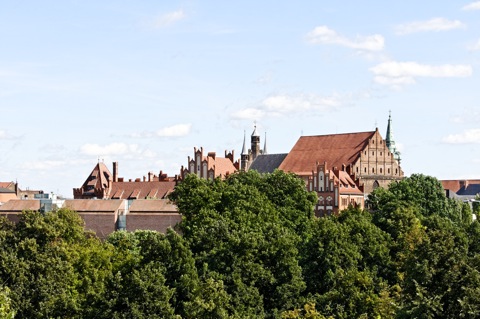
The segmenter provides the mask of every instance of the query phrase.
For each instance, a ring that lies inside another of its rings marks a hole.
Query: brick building
[[[187,174],[195,174],[201,178],[212,180],[218,177],[224,178],[230,174],[234,173],[239,170],[239,165],[238,161],[234,161],[234,151],[229,152],[225,151],[225,157],[218,157],[215,152],[209,152],[205,157],[203,151],[203,147],[197,149],[195,146],[193,158],[189,157],[187,167],[182,166],[180,170],[180,180],[183,180]]]
[[[119,177],[119,167],[118,162],[113,162],[113,175],[104,163],[99,162],[94,168],[81,187],[73,189],[74,199],[165,199],[168,194],[174,189],[177,181],[177,177],[169,177],[161,171],[156,175],[150,172],[142,178],[130,179],[127,182],[123,177]]]
[[[400,152],[396,149],[391,126],[391,116],[389,116],[387,131],[387,139],[383,139],[378,130],[366,132],[309,136],[301,136],[292,149],[278,167],[282,170],[294,173],[304,180],[309,190],[316,191],[319,198],[317,205],[317,215],[336,213],[350,205],[364,208],[364,197],[378,187],[386,187],[393,181],[401,180],[404,175],[400,165]]]

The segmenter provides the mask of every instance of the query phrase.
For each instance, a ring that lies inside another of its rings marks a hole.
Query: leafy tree
[[[298,247],[301,242],[300,234],[305,233],[313,220],[313,206],[316,201],[315,194],[306,192],[304,183],[292,175],[277,171],[272,174],[261,175],[254,171],[230,175],[226,180],[206,181],[191,174],[176,188],[170,198],[175,201],[184,218],[180,228],[194,255],[197,266],[203,276],[223,282],[225,289],[229,295],[231,315],[242,317],[271,317],[283,310],[291,308],[297,304],[305,287],[298,261],[299,257]]]
[[[9,288],[0,286],[0,319],[13,319],[15,315],[15,312],[13,308],[12,310],[11,300],[9,296],[10,292]]]

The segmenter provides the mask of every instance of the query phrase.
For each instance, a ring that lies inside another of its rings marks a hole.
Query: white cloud
[[[148,150],[143,150],[140,146],[136,144],[116,143],[106,144],[108,145],[90,144],[85,144],[80,148],[80,152],[85,155],[92,156],[121,156],[130,157],[137,156],[148,157],[152,157],[154,153]]]
[[[253,120],[260,119],[264,117],[269,117],[299,115],[305,115],[308,111],[311,114],[318,112],[330,111],[335,109],[343,104],[345,104],[342,97],[338,95],[334,95],[327,97],[319,96],[311,94],[310,95],[302,94],[297,95],[280,94],[270,96],[261,101],[258,107],[252,107],[241,110],[232,114],[231,119],[241,120],[246,119]]]
[[[398,35],[404,35],[419,32],[428,32],[432,31],[436,32],[441,31],[445,31],[462,28],[464,28],[467,26],[458,20],[450,20],[443,18],[434,18],[426,21],[420,21],[403,24],[396,26],[395,30]]]
[[[174,24],[174,23],[183,19],[187,16],[186,15],[183,10],[178,10],[176,11],[167,13],[159,16],[155,19],[153,23],[154,27],[159,28],[167,27],[168,26]]]
[[[416,83],[415,78],[420,77],[433,77],[437,78],[454,77],[467,77],[472,75],[473,71],[472,67],[469,65],[453,65],[449,64],[439,65],[430,65],[413,62],[402,62],[390,61],[381,63],[371,68],[370,71],[375,75],[374,80],[377,84],[397,86]]]
[[[452,134],[448,136],[443,139],[443,142],[451,144],[467,144],[480,143],[480,129],[469,129],[471,130],[467,130],[460,134]]]
[[[191,131],[192,124],[188,123],[189,124],[178,124],[162,128],[156,131],[146,131],[138,133],[133,133],[128,136],[136,138],[142,138],[165,137],[180,137],[187,136]]]
[[[475,44],[470,47],[470,50],[473,51],[479,51],[480,49],[480,38]]]
[[[21,138],[18,136],[14,136],[10,134],[10,133],[5,130],[1,130],[0,128],[0,140],[13,140]]]
[[[462,10],[470,11],[471,10],[480,10],[480,1],[476,1],[464,6],[463,8],[462,6]]]
[[[354,39],[350,39],[339,34],[335,31],[331,29],[326,26],[319,26],[315,28],[315,29],[308,33],[306,37],[308,42],[314,44],[334,44],[350,48],[368,51],[380,51],[384,49],[385,40],[383,36],[378,34],[367,36],[358,36]]]
[[[175,125],[163,128],[157,131],[156,134],[159,137],[181,137],[185,136],[189,134],[191,130],[191,124],[178,124],[176,125]]]

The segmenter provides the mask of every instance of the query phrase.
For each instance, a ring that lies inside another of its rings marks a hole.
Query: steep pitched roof
[[[0,182],[0,188],[11,188],[13,189],[14,187],[14,183],[12,182]]]
[[[258,155],[252,163],[249,168],[249,170],[255,170],[259,172],[260,173],[271,173],[280,166],[280,165],[288,154],[284,153],[286,154],[278,154]]]
[[[83,185],[82,188],[86,189],[88,185],[89,186],[93,186],[94,189],[103,189],[108,187],[108,181],[112,179],[112,175],[107,167],[103,162],[99,162],[94,168],[91,173],[86,180]]]
[[[310,136],[301,136],[280,166],[279,169],[289,172],[295,173],[299,175],[310,175],[313,168],[316,162],[327,162],[329,167],[341,167],[343,164],[348,165],[353,163],[358,157],[360,152],[368,145],[369,139],[373,137],[376,131],[368,132],[324,135]]]
[[[237,171],[237,170],[232,162],[229,158],[208,156],[207,159],[208,165],[208,169],[215,168],[215,177],[224,177]]]
[[[347,172],[341,170],[339,171],[338,172],[338,176],[337,176],[341,194],[363,195],[363,193],[357,186],[351,177]]]

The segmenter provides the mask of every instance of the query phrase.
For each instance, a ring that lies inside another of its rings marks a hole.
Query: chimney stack
[[[113,182],[118,182],[118,162],[113,162]]]

